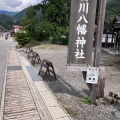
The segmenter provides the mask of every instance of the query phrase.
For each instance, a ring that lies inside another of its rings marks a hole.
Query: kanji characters
[[[75,44],[77,44],[77,48],[78,48],[80,44],[82,49],[84,44],[85,46],[86,43],[86,41],[83,36],[81,40],[79,36],[78,39],[77,39]]]
[[[80,22],[82,19],[83,17],[84,22],[87,23],[88,23],[88,22],[83,14],[81,15],[83,16],[80,16],[79,20],[76,22]]]
[[[87,25],[85,24],[81,25],[79,23],[77,27],[78,35],[81,33],[81,35],[86,35],[87,31]]]
[[[82,58],[86,58],[82,55],[84,55],[83,50],[82,48],[80,53],[78,48],[77,50],[76,48],[77,52],[76,50],[75,55],[76,59]]]
[[[77,36],[78,34],[77,39],[75,44],[76,46],[76,50],[75,55],[76,59],[82,59],[80,58],[85,59],[83,48],[86,43],[85,37],[84,37],[87,33],[88,32],[87,27],[88,21],[85,16],[88,14],[88,9],[89,5],[88,0],[81,0],[80,4],[79,5],[78,14],[80,14],[80,16],[77,21],[78,25],[77,23],[77,29],[76,27],[77,32]],[[81,46],[80,51],[79,50],[79,46]],[[84,25],[83,23],[84,21]],[[81,35],[81,39],[80,37]]]
[[[88,14],[88,10],[89,4],[87,1],[85,5],[85,3],[80,3],[80,6],[78,12],[79,14],[81,11],[86,13],[87,14]]]

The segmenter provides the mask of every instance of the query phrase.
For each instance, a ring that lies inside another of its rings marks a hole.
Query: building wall
[[[14,32],[16,33],[20,31],[20,29],[18,28],[14,28]]]

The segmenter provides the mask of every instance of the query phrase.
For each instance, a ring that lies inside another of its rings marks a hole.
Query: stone
[[[103,76],[99,76],[99,78],[98,82],[99,80],[98,85],[97,98],[101,98],[104,97],[104,93],[105,83],[105,77]]]
[[[120,119],[120,112],[115,112],[115,115],[117,119]]]

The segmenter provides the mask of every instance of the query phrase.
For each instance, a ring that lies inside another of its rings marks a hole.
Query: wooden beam
[[[104,25],[104,21],[106,6],[106,0],[100,0],[99,10],[99,14],[98,17],[99,15],[97,26],[97,35],[95,43],[95,51],[94,58],[93,67],[99,67],[100,61],[101,48],[102,40],[103,31]],[[96,103],[96,98],[98,85],[97,84],[93,84],[92,86],[91,97],[90,95],[92,103]]]

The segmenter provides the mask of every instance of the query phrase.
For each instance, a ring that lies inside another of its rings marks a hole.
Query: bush
[[[32,47],[38,45],[40,45],[40,42],[35,40],[30,40],[29,43],[26,44],[25,47]]]
[[[68,36],[69,32],[68,28],[62,27],[57,26],[56,28],[56,32],[55,35],[54,35],[52,40],[50,41],[54,44],[56,44],[58,42],[62,42],[63,45],[67,45],[68,43]]]
[[[31,41],[30,40],[30,39],[27,33],[22,32],[18,32],[17,34],[16,32],[15,38],[17,42],[18,42],[20,46],[24,46]]]
[[[50,38],[53,34],[54,30],[54,25],[48,21],[41,21],[35,28],[35,33],[33,34],[35,34],[34,38],[39,41],[44,41],[49,40],[49,36]]]
[[[64,36],[60,36],[56,35],[56,37],[55,35],[51,41],[52,44],[56,44],[58,42],[62,42],[63,45],[67,45],[68,43],[68,37]]]

